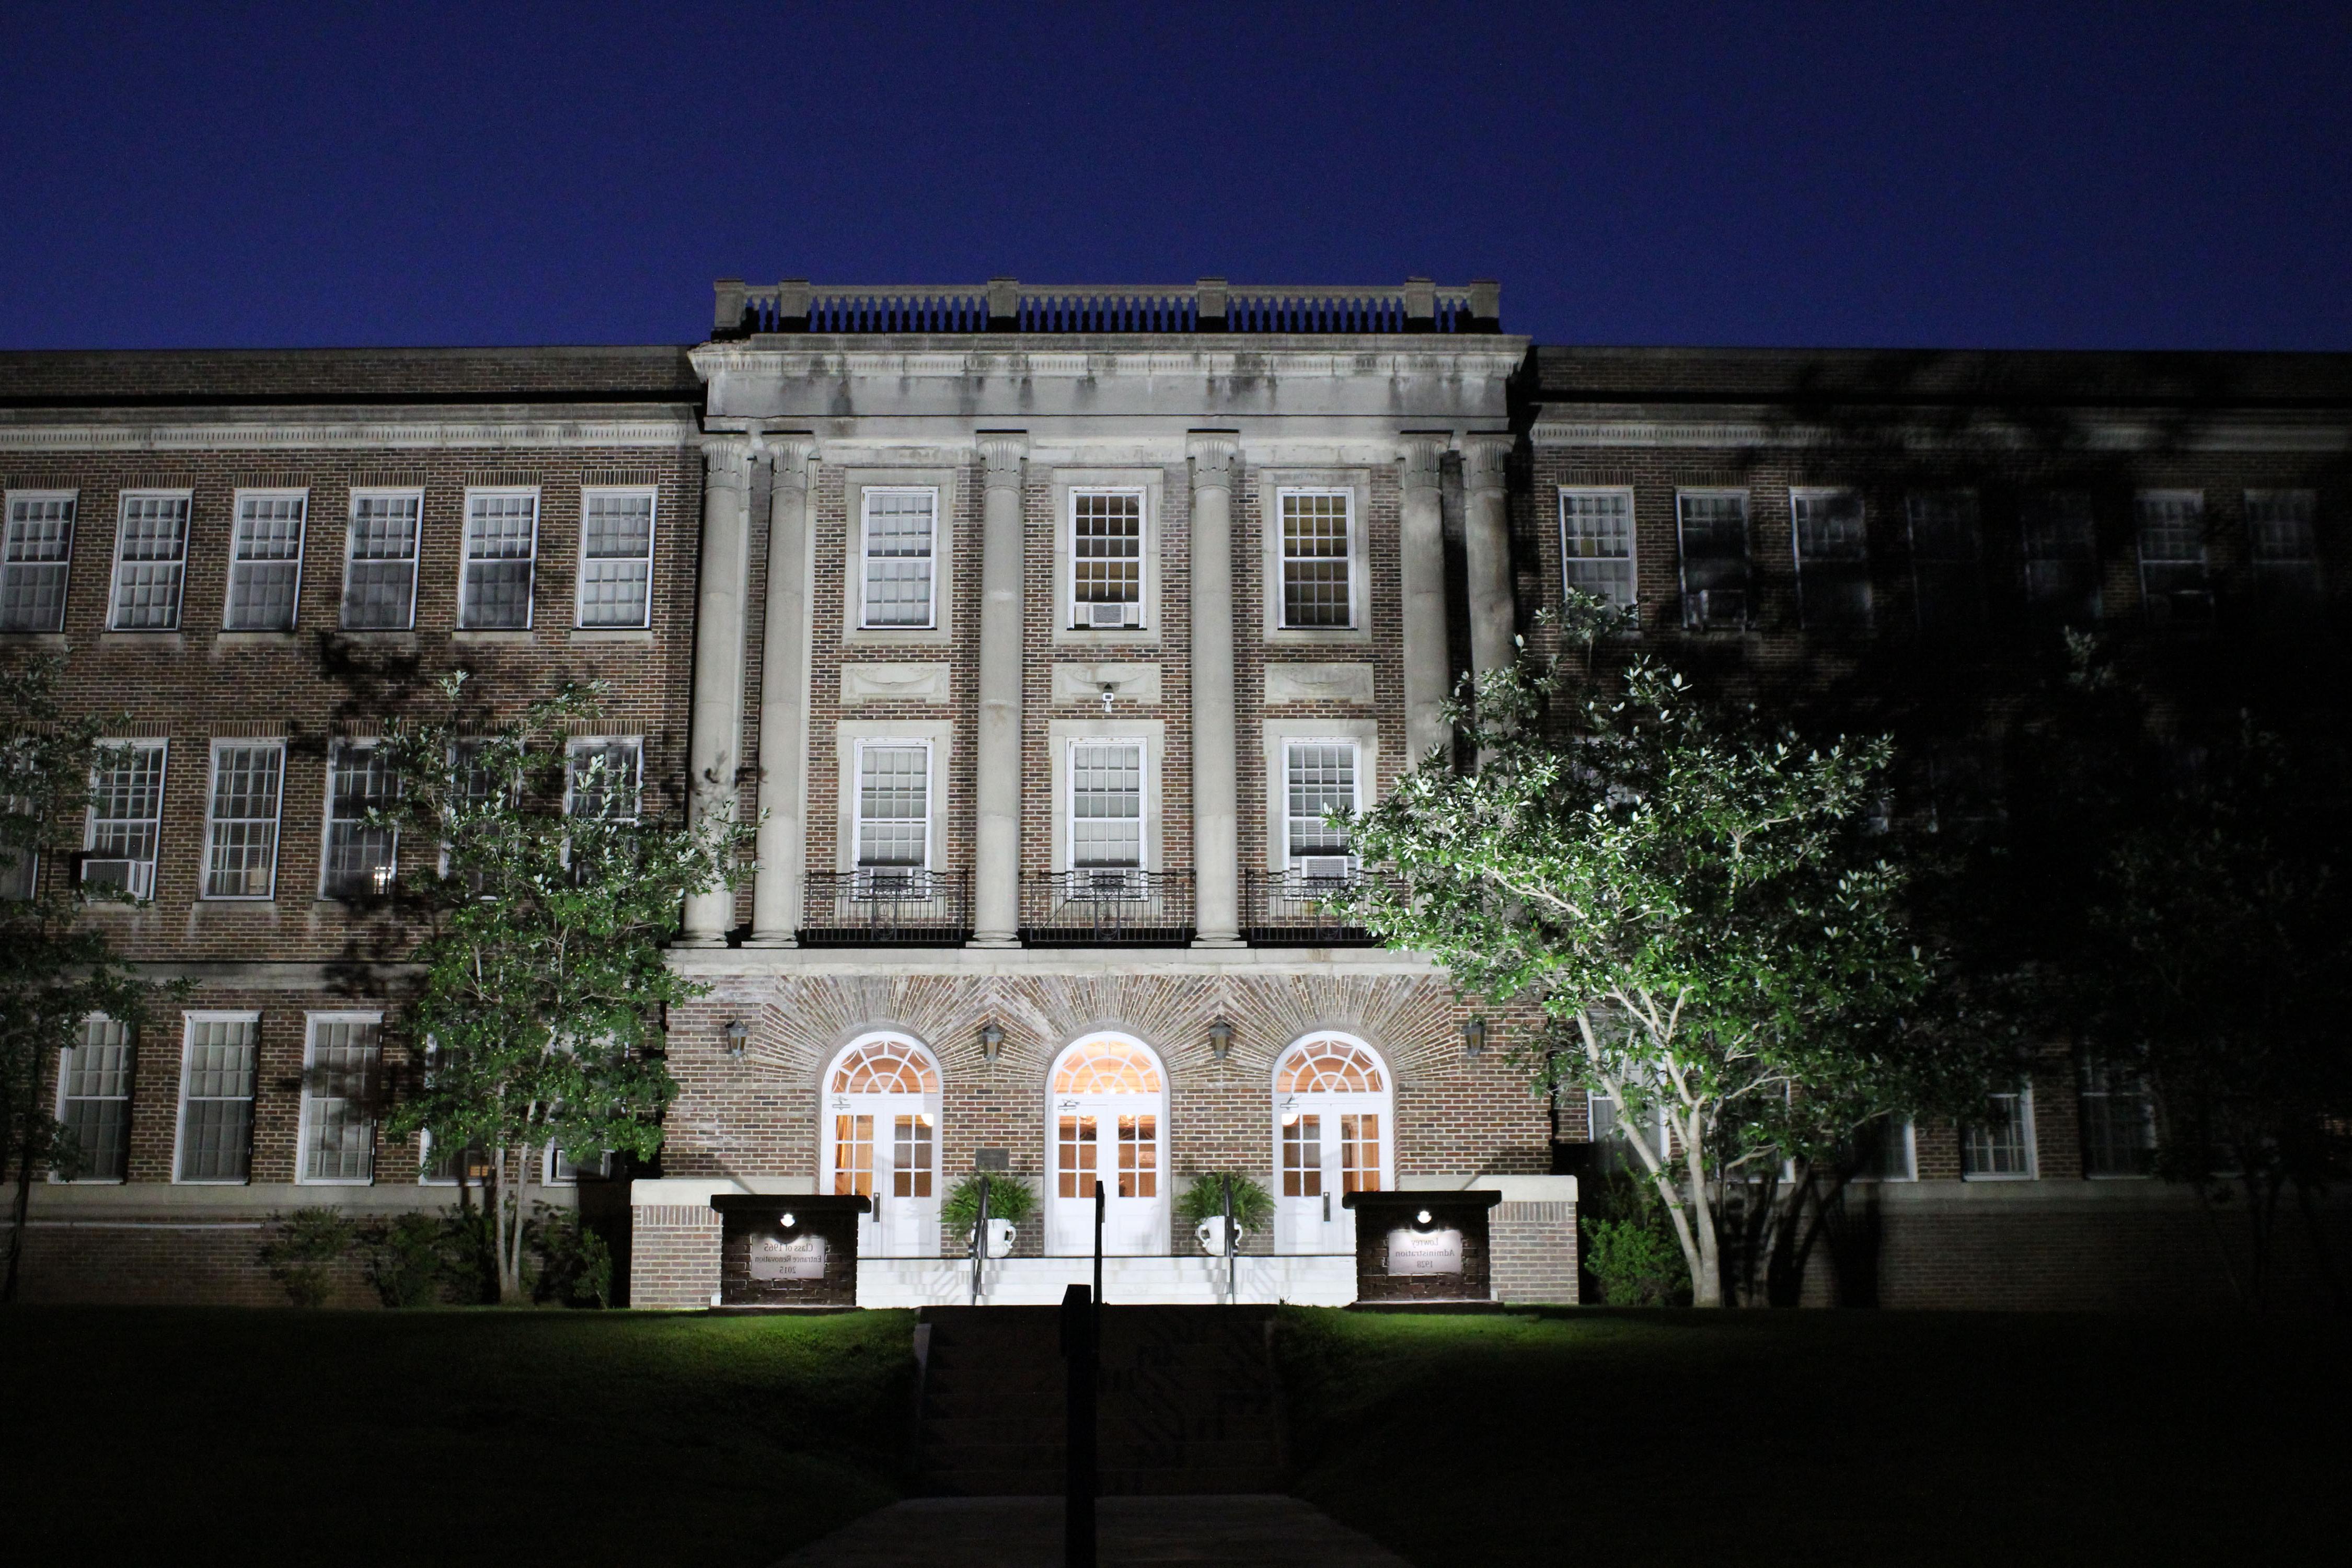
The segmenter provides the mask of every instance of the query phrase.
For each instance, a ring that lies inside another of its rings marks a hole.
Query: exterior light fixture
[[[792,1211],[785,1211],[781,1217],[782,1227],[792,1228],[796,1225],[796,1216]]]
[[[1106,681],[1102,686],[1102,700],[1103,710],[1106,715],[1112,714],[1116,690],[1116,685]]]
[[[992,1021],[982,1026],[979,1032],[983,1058],[988,1064],[994,1065],[998,1060],[1004,1034],[1001,1027]]]
[[[750,1026],[744,1019],[739,1017],[729,1020],[722,1027],[726,1041],[725,1053],[729,1058],[740,1061],[745,1056]]]
[[[1482,1055],[1486,1046],[1488,1029],[1486,1020],[1481,1016],[1465,1020],[1462,1030],[1466,1056],[1474,1058]]]
[[[1212,1052],[1216,1060],[1223,1062],[1227,1058],[1233,1043],[1234,1029],[1229,1021],[1220,1018],[1209,1024],[1207,1030]]]
[[[1423,1226],[1431,1225],[1433,1219],[1432,1212],[1424,1208],[1418,1211],[1416,1215],[1416,1224]],[[786,1222],[789,1223],[789,1215]]]

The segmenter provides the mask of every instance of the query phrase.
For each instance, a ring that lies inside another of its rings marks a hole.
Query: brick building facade
[[[1490,1192],[1468,1249],[1502,1300],[1574,1299],[1576,1178],[1605,1107],[1546,1101],[1510,1057],[1532,1018],[1455,996],[1442,972],[1331,925],[1316,892],[1353,868],[1318,826],[1323,804],[1370,801],[1446,733],[1436,708],[1459,676],[1502,661],[1570,581],[1632,603],[1628,637],[1770,700],[1870,686],[1935,765],[1929,808],[1962,813],[1998,780],[1981,741],[2035,626],[2076,612],[2239,626],[2238,605],[2324,618],[2340,567],[2352,370],[2340,356],[1893,355],[1538,349],[1499,331],[1494,289],[1037,291],[1000,280],[981,290],[720,289],[713,339],[695,348],[0,355],[0,461],[9,518],[0,659],[63,651],[74,704],[125,715],[158,770],[92,831],[83,873],[132,879],[145,902],[89,910],[147,973],[194,983],[186,1005],[121,1043],[94,1034],[66,1095],[119,1105],[122,1156],[35,1195],[25,1289],[32,1299],[268,1299],[253,1251],[268,1214],[319,1202],[382,1213],[452,1198],[365,1123],[325,1147],[318,1109],[398,1005],[403,934],[350,889],[333,772],[429,678],[462,667],[502,706],[588,678],[609,691],[594,739],[636,742],[649,795],[758,820],[758,870],[739,891],[690,900],[674,961],[710,990],[668,1020],[676,1101],[657,1171],[551,1187],[612,1216],[635,1305],[702,1306],[721,1291],[720,1194],[862,1192],[856,1295],[868,1302],[965,1300],[971,1272],[938,1215],[947,1186],[977,1168],[1025,1179],[1044,1200],[987,1277],[992,1300],[1052,1299],[1080,1266],[1095,1176],[1110,1190],[1114,1299],[1220,1300],[1223,1278],[1172,1215],[1192,1174],[1235,1168],[1279,1194],[1273,1232],[1245,1237],[1242,1294],[1339,1302],[1360,1294],[1350,1193],[1416,1188]],[[2000,1130],[1918,1127],[1864,1205],[1875,1300],[1990,1305],[2204,1301],[2223,1287],[2195,1209],[2175,1190],[2084,1161],[2080,1066],[2054,1051]],[[1942,694],[1934,701],[1896,700],[1929,662]]]

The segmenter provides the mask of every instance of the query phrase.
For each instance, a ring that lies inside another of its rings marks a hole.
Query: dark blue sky
[[[714,275],[872,283],[975,280],[1001,271],[1039,282],[1396,282],[1409,273],[1501,279],[1506,326],[1552,342],[2352,349],[2352,4],[2014,5],[1084,7],[1035,4],[1005,13],[856,5],[168,7],[10,3],[0,36],[0,347],[694,341],[706,331]]]

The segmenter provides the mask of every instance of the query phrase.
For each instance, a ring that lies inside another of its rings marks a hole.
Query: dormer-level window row
[[[1810,631],[1868,632],[1883,619],[1874,594],[1869,526],[1863,492],[1852,487],[1791,487],[1788,498],[1800,623]],[[1977,491],[1955,489],[1912,492],[1904,498],[1900,527],[1907,546],[1913,615],[1927,635],[1961,635],[1985,623],[1990,594],[1986,525]],[[1754,615],[1752,495],[1747,489],[1699,487],[1675,492],[1681,620],[1690,631],[1745,629]],[[2024,601],[2036,613],[2070,624],[2089,624],[2103,616],[2100,556],[2093,498],[2088,491],[2058,489],[2028,494],[2020,509],[2015,539]],[[2147,489],[2133,497],[2132,534],[2142,603],[2151,620],[2195,625],[2211,616],[2214,593],[2210,556],[2214,525],[2201,489]],[[1629,487],[1561,487],[1557,497],[1565,585],[1600,597],[1634,616],[1638,595],[1634,491]],[[2265,605],[2283,612],[2308,610],[2323,595],[2314,490],[2281,489],[2243,491],[2243,553]]]
[[[221,626],[227,632],[290,633],[297,625],[312,504],[308,489],[239,489],[232,501]],[[463,630],[528,630],[533,626],[541,499],[538,487],[470,488],[465,490],[456,623]],[[425,495],[422,489],[353,489],[342,531],[339,627],[355,631],[403,631],[415,626]],[[193,490],[133,489],[118,494],[105,628],[124,633],[179,631],[184,621],[194,513]],[[583,489],[574,625],[585,630],[649,627],[657,497],[650,488],[614,487]],[[54,634],[63,631],[80,495],[75,490],[11,490],[5,496],[5,535],[0,535],[0,632]]]

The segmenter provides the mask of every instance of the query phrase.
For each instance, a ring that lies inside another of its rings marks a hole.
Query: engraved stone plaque
[[[975,1150],[974,1158],[975,1169],[985,1172],[1009,1172],[1009,1150],[1003,1148],[981,1148]]]
[[[823,1278],[828,1250],[824,1237],[814,1234],[787,1235],[762,1231],[751,1236],[748,1272],[752,1280],[814,1279]]]
[[[1460,1274],[1464,1268],[1464,1235],[1459,1229],[1442,1227],[1424,1232],[1402,1227],[1390,1231],[1387,1240],[1387,1272],[1391,1276]]]

